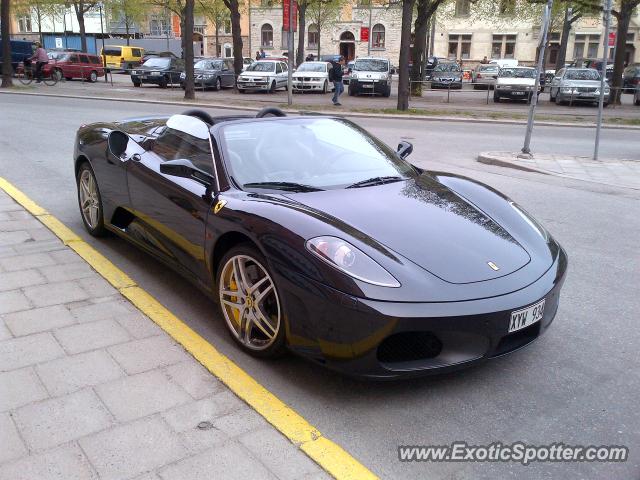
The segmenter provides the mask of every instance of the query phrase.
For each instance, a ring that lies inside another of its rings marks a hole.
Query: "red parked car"
[[[64,78],[68,80],[78,78],[93,82],[97,81],[98,77],[104,76],[105,74],[101,59],[98,55],[93,55],[80,52],[66,51],[56,51],[48,53],[49,59],[49,63],[44,66],[44,74],[47,75],[51,72],[58,75],[58,79]]]

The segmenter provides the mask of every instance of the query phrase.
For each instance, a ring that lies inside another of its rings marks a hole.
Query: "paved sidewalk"
[[[330,476],[223,385],[160,328],[128,302],[77,255],[5,193],[0,190],[0,480],[171,479],[322,479]]]
[[[597,162],[588,157],[536,154],[528,158],[524,157],[518,152],[481,152],[478,157],[478,162],[488,164],[553,175],[614,186],[640,190],[640,161],[636,160],[602,159]]]

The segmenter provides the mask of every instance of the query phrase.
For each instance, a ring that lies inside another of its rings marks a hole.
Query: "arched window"
[[[353,33],[349,31],[344,31],[340,36],[340,41],[345,42],[354,42],[355,40],[354,34]]]
[[[316,48],[318,45],[319,38],[319,34],[318,29],[316,24],[311,24],[308,28],[308,47],[311,48]]]
[[[378,48],[382,49],[385,48],[385,27],[381,24],[376,24],[372,30],[372,48]]]
[[[273,47],[273,27],[269,24],[264,24],[261,28],[261,47]]]

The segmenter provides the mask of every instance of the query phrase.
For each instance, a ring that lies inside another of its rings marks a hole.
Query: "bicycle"
[[[31,62],[23,62],[23,66],[21,71],[19,67],[16,75],[19,81],[24,85],[30,85],[34,81],[35,77],[35,70]],[[42,73],[41,78],[45,85],[52,86],[56,85],[59,80],[60,80],[59,75],[55,70],[51,70],[48,74]]]

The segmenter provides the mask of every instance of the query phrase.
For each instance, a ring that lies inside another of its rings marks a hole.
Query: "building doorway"
[[[353,33],[349,31],[345,31],[340,35],[339,53],[344,57],[346,62],[352,61],[355,57],[355,38]]]

